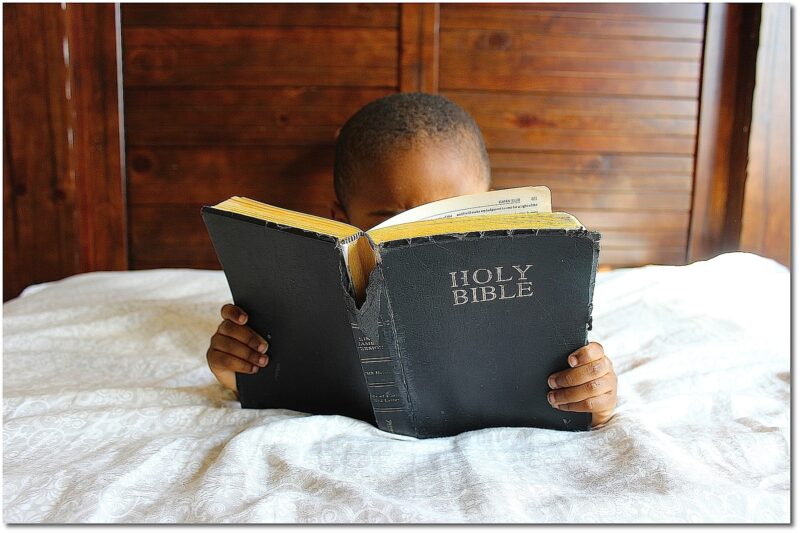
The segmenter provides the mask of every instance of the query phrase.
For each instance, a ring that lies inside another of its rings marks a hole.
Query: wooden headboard
[[[67,37],[96,44],[86,34],[93,31],[118,42],[117,61],[99,61],[91,43],[75,50],[64,79],[69,83],[120,67],[118,77],[104,85],[109,99],[119,91],[121,172],[87,185],[56,185],[66,191],[58,208],[76,207],[76,244],[58,243],[69,257],[72,250],[102,250],[105,242],[117,243],[112,258],[84,260],[83,255],[49,277],[96,269],[177,267],[220,268],[200,217],[200,206],[239,195],[327,217],[334,197],[331,168],[336,131],[353,112],[374,98],[400,91],[438,92],[457,102],[475,117],[484,134],[491,157],[494,188],[546,184],[552,189],[554,208],[574,213],[585,225],[602,232],[601,263],[613,267],[653,263],[680,264],[720,251],[741,228],[729,226],[730,210],[741,209],[745,166],[736,156],[747,148],[747,138],[735,135],[751,118],[737,110],[751,102],[756,48],[742,33],[760,23],[756,7],[696,4],[445,4],[121,4],[114,25],[113,6],[67,6],[64,18],[42,11],[46,20],[59,20]],[[106,135],[105,142],[79,137],[64,165],[90,169],[100,150],[113,159],[114,137]],[[75,127],[96,128],[94,117],[107,117],[86,87]],[[98,202],[112,222],[105,229],[94,207]],[[25,132],[25,123],[12,117],[11,128]],[[13,187],[6,197],[6,212],[15,199]],[[120,194],[110,183],[116,177],[122,185]],[[92,65],[81,70],[82,58]]]
[[[552,189],[555,208],[573,212],[586,225],[603,232],[601,261],[614,266],[685,262],[691,203],[705,19],[705,5],[587,4],[523,5],[206,5],[123,4],[121,19],[131,267],[184,266],[219,268],[198,213],[198,206],[238,194],[324,216],[330,215],[332,146],[337,128],[364,103],[395,91],[424,90],[443,94],[469,110],[483,130],[492,163],[494,188],[546,184]]]

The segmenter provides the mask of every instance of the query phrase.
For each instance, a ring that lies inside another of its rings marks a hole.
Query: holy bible
[[[441,200],[406,211],[365,232],[344,223],[287,210],[237,196],[201,210],[202,216],[229,284],[234,302],[249,314],[248,325],[269,341],[269,364],[254,374],[236,374],[239,398],[243,408],[284,408],[316,414],[338,414],[365,420],[386,431],[421,438],[447,436],[486,427],[523,426],[583,431],[590,427],[591,414],[559,411],[547,402],[549,374],[568,368],[567,355],[587,343],[600,237],[568,213],[550,211],[550,191],[545,187],[523,187]]]

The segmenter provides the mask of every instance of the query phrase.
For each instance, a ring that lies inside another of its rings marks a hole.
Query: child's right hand
[[[235,373],[255,373],[262,367],[268,365],[269,357],[265,354],[268,348],[268,342],[250,328],[244,325],[248,319],[247,314],[240,308],[231,304],[226,304],[221,309],[221,315],[224,319],[211,339],[210,346],[207,352],[207,361],[212,372],[222,385],[234,391],[237,391]]]

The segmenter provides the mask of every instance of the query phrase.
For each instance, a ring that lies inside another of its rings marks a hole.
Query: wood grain
[[[80,190],[76,204],[79,214],[79,225],[81,232],[81,271],[108,270],[124,270],[128,268],[126,211],[120,125],[120,104],[118,96],[118,78],[117,17],[115,4],[68,4],[65,10],[66,38],[69,44],[70,86],[69,100],[73,117],[72,176]]]
[[[4,251],[3,258],[4,278],[3,295],[4,301],[17,296],[27,285],[64,277],[79,272],[79,247],[77,222],[75,214],[76,188],[69,174],[70,160],[67,129],[70,113],[64,93],[67,77],[67,68],[63,59],[61,38],[64,34],[64,18],[60,6],[53,4],[10,4],[3,8],[4,48]]]
[[[231,148],[204,147],[179,149],[161,148],[135,148],[129,151],[129,202],[133,205],[172,204],[206,205],[213,204],[235,195],[245,196],[281,207],[305,211],[309,205],[330,205],[335,197],[332,183],[333,151],[331,147],[309,148],[286,147]],[[326,209],[315,213],[324,216],[330,216],[330,210]]]
[[[521,6],[492,5],[490,10],[480,4],[465,5],[444,3],[441,8],[442,24],[451,29],[507,30],[528,32],[536,34],[558,34],[605,37],[643,38],[650,39],[702,41],[704,32],[702,9],[698,10],[694,7],[693,12],[700,16],[687,20],[661,20],[652,18],[626,18],[622,15],[631,13],[631,6],[625,6],[626,12],[615,15],[609,12],[590,12],[585,8],[581,11],[566,12],[563,5],[556,5],[555,9],[539,4],[528,4]]]
[[[126,28],[123,33],[125,77],[125,87],[198,86],[270,86],[293,85],[338,86],[372,86],[397,87],[397,29],[302,28],[236,28],[232,29],[180,28]]]
[[[396,28],[398,24],[399,9],[397,4],[366,3],[306,4],[300,6],[296,4],[242,3],[147,3],[143,4],[125,3],[122,6],[122,21],[125,26],[157,27],[162,26],[180,27],[189,26],[212,27],[265,26],[282,27],[308,26],[313,27],[375,27]]]
[[[741,224],[752,96],[755,80],[755,55],[758,45],[758,28],[760,4],[710,4],[702,91],[703,97],[699,118],[694,192],[688,254],[690,260],[703,260],[724,252],[738,249]]]
[[[439,4],[417,4],[408,3],[401,4],[400,33],[400,43],[399,88],[401,92],[412,92],[417,91],[433,93],[438,92],[439,80],[439,42],[440,8]]]
[[[752,127],[749,143],[749,155],[742,221],[741,248],[779,261],[786,266],[791,266],[791,119],[790,75],[791,69],[791,12],[788,4],[763,4],[754,98]]]
[[[333,145],[338,130],[351,114],[370,101],[393,92],[381,89],[300,87],[251,89],[231,88],[209,89],[187,89],[171,88],[162,90],[128,89],[125,93],[127,141],[129,146],[153,145],[160,146],[257,144],[262,145]]]

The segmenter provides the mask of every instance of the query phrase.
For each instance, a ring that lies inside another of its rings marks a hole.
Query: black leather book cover
[[[568,368],[567,355],[587,343],[587,330],[591,321],[592,299],[599,248],[599,234],[582,230],[516,230],[480,235],[442,236],[387,243],[380,245],[380,267],[388,300],[388,311],[392,324],[394,352],[399,353],[401,372],[415,436],[428,437],[452,435],[475,429],[500,426],[527,426],[572,430],[589,430],[592,415],[556,410],[547,401],[549,374]]]
[[[346,280],[342,254],[334,238],[285,227],[278,227],[270,223],[204,206],[202,216],[228,281],[234,302],[249,314],[248,325],[264,337],[270,334],[269,364],[255,374],[236,374],[238,392],[243,408],[285,408],[316,414],[340,414],[374,423],[374,417],[355,343],[346,302]]]

